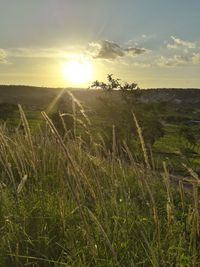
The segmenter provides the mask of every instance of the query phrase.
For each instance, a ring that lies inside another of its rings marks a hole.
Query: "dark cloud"
[[[96,42],[98,43],[93,43],[93,47],[94,45],[97,49],[97,53],[94,57],[94,58],[111,59],[115,59],[115,58],[124,56],[124,52],[122,48],[117,44],[116,43],[105,40],[104,41]]]
[[[130,54],[134,56],[135,55],[140,55],[145,53],[149,51],[150,50],[148,50],[144,48],[132,47],[128,47],[130,48],[124,49],[124,51],[129,53]]]
[[[105,40],[94,43],[92,43],[89,45],[97,49],[96,50],[94,57],[95,58],[113,60],[111,59],[115,59],[118,57],[123,57],[127,55],[129,55],[134,56],[143,54],[147,52],[148,50],[144,48],[133,47],[125,48],[120,47],[119,45],[113,42]]]

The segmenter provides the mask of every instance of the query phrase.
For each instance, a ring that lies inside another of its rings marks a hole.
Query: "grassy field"
[[[25,107],[25,113],[21,106],[10,109],[9,118],[1,116],[0,139],[0,230],[1,237],[0,248],[0,266],[160,266],[200,266],[199,223],[199,157],[198,124],[186,125],[198,119],[199,111],[197,107],[184,113],[179,111],[184,107],[171,106],[164,107],[157,104],[135,104],[133,113],[117,100],[107,97],[83,106],[77,99],[72,96],[68,100],[68,108],[63,109],[63,102],[41,113],[39,108],[33,109]],[[160,120],[162,124],[154,124]]]
[[[180,161],[189,164],[199,173],[199,169],[200,121],[199,122],[200,112],[199,108],[200,90],[184,89],[156,89],[154,90],[141,90],[138,103],[124,101],[120,92],[114,92],[107,94],[98,90],[70,90],[76,98],[80,100],[92,122],[93,136],[99,131],[104,137],[107,147],[109,147],[112,139],[112,125],[115,125],[116,135],[121,144],[124,140],[135,150],[135,154],[138,154],[138,140],[135,142],[137,138],[136,130],[132,122],[132,111],[135,112],[143,130],[144,137],[148,147],[150,146],[154,153],[155,164],[161,164],[162,169],[162,161],[167,160],[173,171],[180,171],[184,169],[180,167]],[[0,104],[0,120],[3,124],[6,120],[8,127],[18,126],[20,118],[17,106],[18,103],[22,104],[29,122],[30,127],[33,129],[42,121],[41,111],[46,111],[53,120],[57,127],[62,128],[58,113],[73,114],[72,99],[67,90],[59,89],[12,86],[0,86],[1,103]],[[69,116],[64,118],[70,131],[73,127],[73,123]],[[78,110],[76,115],[81,115]]]

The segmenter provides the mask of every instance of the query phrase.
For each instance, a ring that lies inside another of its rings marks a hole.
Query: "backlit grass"
[[[47,115],[43,113],[43,123],[37,131],[31,132],[28,122],[22,108],[19,106],[23,128],[10,133],[5,126],[0,129],[0,230],[1,237],[0,248],[0,266],[166,266],[196,266],[200,265],[199,226],[199,201],[198,178],[194,173],[187,171],[192,180],[186,184],[182,179],[175,183],[171,177],[164,162],[162,173],[152,169],[151,159],[147,153],[141,130],[135,116],[132,123],[136,123],[140,139],[141,149],[144,155],[144,163],[136,163],[130,149],[123,143],[124,154],[118,153],[115,136],[115,131],[113,126],[112,150],[108,150],[103,144],[103,140],[97,144],[87,126],[89,122],[87,116],[82,118],[84,124],[83,131],[87,131],[88,138],[87,142],[82,139],[75,128],[73,134],[67,131],[62,136]]]

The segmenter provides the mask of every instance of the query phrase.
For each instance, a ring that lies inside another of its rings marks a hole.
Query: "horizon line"
[[[7,87],[30,87],[48,89],[56,89],[79,90],[100,90],[104,91],[102,89],[85,87],[56,87],[46,86],[32,85],[14,84],[0,84],[0,87],[6,86]],[[140,90],[146,90],[163,89],[179,89],[188,90],[186,89],[195,90],[200,90],[200,87],[148,87],[146,88],[140,88]],[[116,90],[114,89],[114,91],[118,91]]]

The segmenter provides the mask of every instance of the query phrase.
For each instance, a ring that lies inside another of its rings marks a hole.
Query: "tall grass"
[[[78,134],[77,127],[78,119],[82,120],[85,125],[84,130],[89,132],[90,121],[83,110],[81,118],[76,118],[76,109],[82,107],[73,101],[74,109],[74,132],[72,136],[66,129],[65,136],[61,135],[47,114],[43,112],[44,123],[32,134],[25,115],[21,106],[19,106],[23,129],[16,129],[14,133],[10,133],[6,127],[0,127],[0,229],[1,233],[0,252],[0,266],[166,266],[200,266],[199,223],[199,201],[197,177],[188,181],[192,184],[192,190],[187,187],[181,178],[178,186],[172,181],[165,163],[163,174],[151,169],[142,132],[135,116],[132,123],[136,123],[144,157],[144,164],[135,163],[132,153],[126,144],[122,144],[126,157],[116,149],[116,139],[114,125],[113,132],[112,154],[104,145],[102,137],[102,143],[95,143],[91,135],[90,142],[85,142]]]

